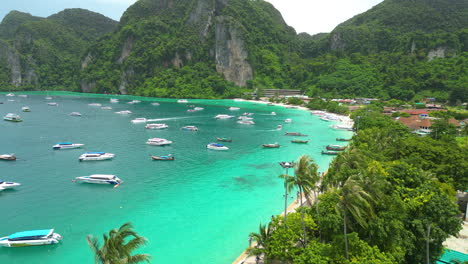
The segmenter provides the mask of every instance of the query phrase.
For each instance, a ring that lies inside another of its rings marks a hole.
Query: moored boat
[[[176,101],[178,102],[176,103],[188,103],[188,100],[184,99],[180,99]]]
[[[278,132],[280,130],[282,130],[282,125],[278,125],[277,128]]]
[[[276,112],[271,112],[272,117],[273,116],[276,116]]]
[[[22,106],[22,111],[25,112],[31,112],[30,108],[28,106],[24,106],[23,108]]]
[[[351,139],[345,138],[336,138],[336,141],[351,141]]]
[[[232,139],[228,139],[223,137],[224,138],[217,138],[218,141],[225,142],[232,142]]]
[[[107,160],[111,159],[115,157],[115,154],[102,152],[86,152],[79,157],[79,161],[96,161]]]
[[[94,175],[84,176],[80,176],[75,178],[74,181],[80,183],[84,183],[103,184],[118,185],[122,183],[121,179],[114,175],[100,174],[92,174]]]
[[[199,111],[204,110],[204,108],[200,107],[196,107],[192,110]]]
[[[253,118],[251,117],[245,116],[241,116],[237,118],[239,119],[237,120],[253,120]]]
[[[119,114],[125,115],[133,113],[132,112],[128,110],[124,110],[120,111],[114,113]]]
[[[292,121],[292,119],[288,118],[283,121],[286,123],[291,123]]]
[[[217,115],[213,118],[218,119],[229,119],[234,117],[234,116],[222,114],[218,114],[220,115]]]
[[[147,119],[145,118],[137,118],[130,121],[133,123],[146,123],[147,121]]]
[[[195,126],[185,126],[181,128],[182,130],[193,131],[198,131],[198,128]]]
[[[43,230],[35,230],[19,232],[9,235],[10,236],[0,238],[0,246],[7,247],[22,247],[29,246],[48,245],[57,244],[62,238],[58,233],[54,233],[54,229],[47,229]]]
[[[295,139],[290,141],[293,143],[306,144],[310,141],[308,140],[303,140]]]
[[[21,122],[23,121],[19,115],[11,113],[7,113],[9,114],[5,115],[3,119],[6,121],[15,122]]]
[[[255,123],[254,121],[250,120],[239,120],[241,121],[237,121],[237,123],[245,125],[254,125]]]
[[[159,146],[163,146],[172,144],[173,142],[169,140],[162,138],[151,138],[147,140],[146,144],[150,145]]]
[[[299,132],[286,132],[285,135],[290,136],[308,136]]]
[[[53,98],[49,96],[45,97],[46,100],[52,100]]]
[[[322,151],[321,154],[324,155],[338,155],[339,152],[335,151]]]
[[[0,160],[13,161],[17,159],[15,155],[13,154],[3,154],[1,155],[0,156]]]
[[[103,105],[99,103],[91,103],[87,105],[90,106],[100,107]]]
[[[229,107],[228,110],[234,111],[239,110],[241,109],[238,107]]]
[[[160,104],[161,103],[154,102],[150,104],[154,106],[159,106]]]
[[[110,101],[112,103],[118,103],[119,101],[119,99],[117,99],[111,98]]]
[[[82,114],[78,112],[72,112],[68,115],[73,116],[82,116]]]
[[[81,148],[84,144],[77,143],[65,142],[63,143],[58,143],[55,145],[53,147],[54,150],[69,149]]]
[[[52,106],[58,106],[58,103],[54,102],[50,102],[48,103],[47,104],[47,105]]]
[[[172,156],[172,154],[169,154],[165,156],[155,156],[151,155],[152,160],[157,160],[168,161],[172,161],[176,159],[174,158],[176,157]]]
[[[345,146],[335,145],[327,145],[326,148],[327,150],[338,151],[342,151],[346,149],[346,147]]]
[[[276,143],[272,143],[274,144],[263,144],[261,145],[265,148],[279,148],[280,146],[280,144]]]
[[[145,126],[146,129],[164,129],[170,127],[166,124],[156,123],[150,123]]]
[[[108,106],[104,106],[100,108],[103,110],[112,110],[112,107]]]
[[[21,184],[20,183],[12,182],[0,181],[0,188],[5,189],[11,189],[21,186]]]
[[[216,150],[227,150],[230,149],[226,146],[222,144],[216,143],[209,143],[206,147],[207,149]]]
[[[5,95],[8,97],[13,97],[16,95],[12,93],[9,93]]]

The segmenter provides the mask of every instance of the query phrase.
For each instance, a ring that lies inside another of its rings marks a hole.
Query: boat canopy
[[[208,145],[219,147],[224,147],[224,145],[222,144],[215,143],[211,143]]]
[[[68,142],[64,142],[60,143],[56,143],[59,145],[71,145],[74,143]]]
[[[46,229],[42,230],[35,230],[18,232],[13,234],[8,237],[10,239],[18,239],[26,237],[44,237],[49,235],[53,233],[54,229]]]
[[[84,154],[105,154],[105,152],[87,152]]]

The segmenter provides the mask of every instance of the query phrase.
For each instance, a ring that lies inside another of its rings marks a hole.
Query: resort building
[[[410,117],[398,117],[395,119],[412,130],[413,132],[419,134],[417,135],[423,136],[427,135],[431,132],[431,128],[433,123],[438,118],[434,118],[428,117],[426,112],[422,111],[419,115],[413,114],[412,113]],[[448,122],[454,125],[458,128],[462,126],[455,120],[455,119],[451,118]],[[411,111],[414,112],[416,111]]]

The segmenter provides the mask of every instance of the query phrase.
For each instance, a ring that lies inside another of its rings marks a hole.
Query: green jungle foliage
[[[468,186],[468,149],[458,146],[455,141],[428,137],[419,137],[409,132],[407,128],[380,113],[378,107],[371,106],[353,113],[357,126],[357,116],[360,116],[358,134],[354,136],[350,146],[336,157],[327,173],[319,185],[320,192],[317,201],[315,192],[316,188],[314,162],[308,167],[301,164],[302,156],[296,166],[295,175],[287,177],[283,175],[283,179],[293,178],[296,183],[305,193],[310,206],[300,208],[298,212],[289,214],[285,223],[283,216],[277,216],[266,226],[260,226],[259,232],[251,234],[255,241],[260,241],[259,246],[248,249],[251,255],[265,254],[265,263],[276,263],[280,261],[289,263],[426,263],[426,242],[429,241],[430,264],[434,262],[443,252],[442,243],[451,235],[456,235],[461,228],[460,212],[456,203],[455,190],[466,190]],[[430,226],[430,235],[427,239],[427,231]]]
[[[312,36],[305,33],[297,34],[294,29],[286,25],[280,13],[265,0],[212,0],[140,0],[127,9],[117,27],[113,21],[91,12],[77,9],[65,10],[46,19],[34,17],[20,12],[12,12],[0,23],[0,39],[6,40],[20,52],[23,82],[17,87],[1,85],[3,89],[53,89],[80,90],[99,93],[124,93],[162,97],[228,98],[268,88],[287,89],[302,89],[308,96],[333,97],[374,97],[407,101],[418,100],[424,97],[435,97],[440,102],[459,104],[468,101],[468,18],[468,4],[463,0],[387,0],[339,25],[330,33],[322,33]],[[254,77],[242,88],[226,80],[217,67],[219,58],[215,55],[219,45],[218,32],[227,31],[225,40],[240,39],[243,43],[241,49],[246,55]],[[12,83],[11,66],[0,49],[0,65],[7,67],[6,74],[0,75],[0,84]],[[430,59],[428,55],[436,52],[444,56]]]
[[[13,52],[18,54],[18,64],[21,70],[21,86],[17,87],[10,85],[2,86],[0,89],[42,89],[78,90],[78,71],[81,59],[87,46],[99,37],[109,32],[115,28],[116,22],[99,14],[84,9],[68,9],[46,18],[39,18],[15,11],[10,12],[3,20],[0,26],[0,39],[9,45],[0,48],[0,63],[6,66],[5,74],[0,76],[0,83],[12,82],[10,74],[12,66],[9,58]],[[2,52],[6,55],[1,56]]]

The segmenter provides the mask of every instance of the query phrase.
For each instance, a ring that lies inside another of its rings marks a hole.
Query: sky
[[[364,12],[384,0],[266,0],[274,5],[281,13],[287,24],[295,28],[297,32],[305,32],[313,34],[332,31],[337,25],[358,14]],[[58,12],[66,8],[82,8],[97,12],[109,17],[115,20],[119,20],[124,11],[137,0],[0,0],[0,20],[11,10],[16,10],[29,13],[36,16],[45,17]]]

